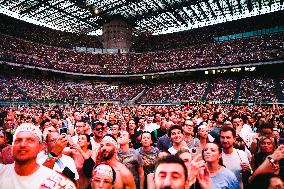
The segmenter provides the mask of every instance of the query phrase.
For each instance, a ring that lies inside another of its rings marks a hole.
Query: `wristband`
[[[53,157],[52,154],[49,153],[48,156],[47,160],[50,161],[57,161],[59,159],[57,157]]]
[[[267,158],[272,165],[276,164],[275,163],[275,160],[270,156],[267,157]]]
[[[56,157],[57,159],[58,155],[57,155],[53,152],[48,153],[53,157]]]

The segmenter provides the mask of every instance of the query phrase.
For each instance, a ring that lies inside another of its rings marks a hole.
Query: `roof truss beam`
[[[208,1],[204,1],[209,9],[211,13],[211,14],[216,20],[217,17],[210,4]]]
[[[219,10],[222,14],[225,18],[226,16],[224,13],[223,8],[222,8],[219,0],[215,0],[216,3]]]
[[[204,17],[205,18],[207,19],[205,20],[209,20],[209,19],[207,15],[202,8],[198,2],[197,5],[197,6],[199,10],[202,14]]]

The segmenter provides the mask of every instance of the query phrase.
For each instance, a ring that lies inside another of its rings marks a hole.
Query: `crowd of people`
[[[61,31],[48,28],[47,27],[39,26],[17,19],[8,16],[0,13],[0,33],[1,33],[30,41],[42,44],[51,45],[51,46],[67,48],[71,49],[75,47],[83,47],[102,48],[102,44],[96,36],[90,36],[85,34],[81,34]],[[19,28],[21,29],[14,29]]]
[[[200,101],[203,99],[201,99],[204,94],[208,84],[208,81],[204,80],[199,80],[201,81],[196,80],[198,81],[179,81],[175,82],[171,81],[168,81],[150,86],[148,90],[145,93],[139,100],[139,102],[144,103],[150,102],[159,103],[167,103],[180,102],[184,100],[196,101]]]
[[[64,101],[72,99],[98,101],[119,101],[124,102],[132,100],[137,97],[136,102],[141,103],[179,103],[185,101],[198,102],[206,100],[206,101],[225,102],[229,103],[237,101],[244,102],[270,102],[277,99],[277,90],[280,101],[283,96],[283,81],[266,77],[247,77],[236,79],[228,78],[221,78],[210,80],[206,79],[200,80],[190,80],[186,81],[172,80],[149,83],[143,82],[137,83],[113,82],[95,82],[91,80],[80,81],[76,81],[57,78],[51,79],[40,77],[35,77],[20,75],[5,75],[0,75],[0,100],[25,101],[50,100],[55,100]],[[240,83],[240,87],[238,90],[237,81],[238,79]],[[279,89],[276,88],[276,82],[279,82]]]
[[[75,98],[82,99],[106,101],[125,101],[133,99],[136,96],[143,90],[144,86],[141,84],[109,84],[101,82],[99,83],[93,83],[90,81],[77,81],[54,79],[50,79],[34,77],[26,77],[18,75],[19,76],[12,75],[8,76],[0,75],[0,100],[4,101],[7,100],[21,101],[54,100],[60,100],[62,101]]]
[[[201,44],[190,46],[185,48],[154,52],[142,53],[99,54],[80,52],[45,45],[25,40],[2,34],[0,40],[0,60],[3,61],[38,67],[58,70],[70,72],[74,72],[96,74],[127,74],[150,73],[175,70],[179,70],[208,67],[217,66],[252,63],[265,61],[282,60],[284,57],[283,49],[284,37],[283,33],[274,34],[249,38],[237,39],[224,42],[213,42],[206,44]]]
[[[256,102],[267,101],[272,101],[276,99],[276,91],[274,81],[270,78],[244,78],[242,80],[240,93],[239,100],[243,101],[243,99],[245,99],[244,101],[252,101]]]
[[[248,31],[253,31],[271,28],[283,25],[282,16],[283,18],[283,13],[280,11],[270,14],[258,15],[257,17],[253,17],[237,20],[230,22],[198,28],[195,28],[185,31],[170,33],[167,34],[153,35],[147,31],[136,38],[134,43],[131,48],[131,51],[135,52],[139,52],[160,51],[173,49],[178,48],[183,48],[198,44],[211,43],[217,38],[221,36],[225,36],[235,34],[241,34]]]
[[[234,79],[225,79],[219,78],[212,82],[212,84],[211,89],[208,94],[207,98],[208,100],[223,101],[230,102],[234,100],[235,100],[236,90],[237,85],[237,81]]]
[[[270,106],[224,106],[204,104],[196,105],[166,106],[110,106],[102,105],[86,106],[56,105],[0,107],[0,188],[6,189],[27,188],[89,188],[96,189],[100,188],[109,189],[128,188],[163,189],[167,188],[178,189],[200,188],[207,189],[219,189],[223,188],[234,189],[278,189],[283,188],[284,162],[284,107],[275,102]]]

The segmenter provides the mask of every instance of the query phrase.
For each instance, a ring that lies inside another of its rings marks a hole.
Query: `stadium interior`
[[[23,17],[27,17],[42,21],[42,25],[37,25],[10,16],[6,13],[0,13],[0,105],[28,103],[34,104],[47,103],[95,104],[99,103],[146,104],[166,104],[175,105],[189,103],[248,104],[269,104],[277,99],[279,103],[284,103],[284,77],[283,73],[284,53],[284,5],[283,0],[268,1],[264,0],[228,1],[215,0],[187,1],[183,0],[175,1],[166,0],[156,1],[98,1],[71,1],[14,0],[10,1],[0,0],[0,8],[14,12]],[[104,32],[100,35],[90,35],[89,33],[100,29]],[[163,33],[171,28],[176,28],[176,32]],[[47,27],[43,24],[56,25],[57,29]],[[233,16],[237,16],[237,19],[229,20]],[[252,14],[256,9],[259,14]],[[251,16],[246,17],[249,12]]]

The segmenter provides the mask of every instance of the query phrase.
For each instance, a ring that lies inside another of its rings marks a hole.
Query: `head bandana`
[[[111,143],[117,148],[118,148],[118,144],[117,141],[116,141],[110,136],[105,136],[103,139],[103,141]]]
[[[109,177],[109,179],[110,177],[112,181],[113,179],[113,173],[112,169],[109,165],[103,164],[98,165],[96,168],[95,166],[94,173],[97,174],[98,174]]]
[[[28,132],[32,134],[35,134],[39,140],[40,143],[44,142],[43,141],[43,137],[42,133],[39,128],[30,123],[24,123],[22,124],[18,127],[17,128],[14,135],[13,142],[15,141],[16,137],[19,132]]]
[[[204,125],[202,125],[198,127],[198,130],[203,129],[208,129],[208,126]]]

